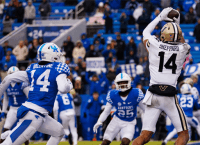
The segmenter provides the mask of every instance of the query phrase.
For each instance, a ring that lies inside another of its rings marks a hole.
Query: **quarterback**
[[[172,122],[178,133],[178,137],[175,143],[177,145],[186,145],[189,139],[187,124],[184,113],[178,102],[178,100],[176,96],[177,92],[176,88],[177,80],[181,72],[182,67],[184,62],[190,51],[190,47],[184,40],[181,29],[179,26],[180,14],[178,18],[174,18],[174,23],[173,20],[167,17],[168,13],[173,9],[171,8],[166,8],[143,30],[143,42],[145,46],[149,53],[149,64],[150,76],[151,76],[149,88],[147,92],[143,101],[147,105],[145,111],[143,119],[143,124],[142,131],[139,137],[133,141],[132,145],[142,145],[148,142],[155,131],[158,118],[161,112],[164,111],[168,116]],[[161,30],[161,35],[159,39],[151,34],[155,27],[160,21],[171,21],[166,23]]]
[[[58,144],[64,135],[64,130],[62,125],[47,114],[52,112],[55,99],[59,90],[62,93],[68,93],[73,87],[71,81],[67,77],[70,73],[69,67],[65,64],[60,62],[60,56],[62,55],[59,47],[53,43],[43,43],[38,49],[38,58],[39,62],[32,64],[28,67],[26,71],[19,71],[14,73],[7,76],[0,85],[0,96],[2,95],[11,83],[24,82],[30,83],[30,87],[27,101],[21,105],[17,111],[17,117],[19,120],[19,122],[15,128],[11,131],[9,135],[1,145],[20,145],[32,137],[33,134],[37,131],[47,134],[52,135],[46,145],[58,145]]]
[[[113,107],[117,108],[116,109],[115,113],[113,118],[107,127],[105,132],[104,135],[102,145],[109,145],[112,141],[117,135],[119,132],[122,138],[121,145],[129,145],[134,135],[135,130],[134,129],[136,124],[136,120],[137,108],[138,104],[144,111],[144,105],[140,101],[144,98],[144,94],[143,93],[140,89],[134,88],[131,87],[131,78],[125,73],[121,73],[116,76],[115,80],[116,90],[111,90],[107,95],[107,103],[104,110],[100,116],[96,124],[94,125],[93,129],[97,134],[97,130],[100,125],[104,122],[109,115]]]

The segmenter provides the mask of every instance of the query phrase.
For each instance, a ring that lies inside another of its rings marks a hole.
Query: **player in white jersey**
[[[191,127],[191,126],[195,128],[199,136],[200,136],[200,124],[196,117],[193,116],[193,107],[196,107],[198,109],[200,108],[200,104],[198,104],[198,96],[192,94],[192,87],[188,84],[183,84],[180,89],[181,94],[178,95],[178,98],[180,106],[181,106],[185,113],[187,122],[188,122],[188,127],[190,131]],[[173,137],[177,132],[175,128],[174,129],[174,130],[170,132],[163,142],[162,145],[168,144],[166,143],[173,138]],[[188,132],[191,133],[191,131]]]
[[[9,86],[4,94],[3,103],[2,109],[1,118],[4,118],[5,115],[3,114],[6,114],[8,106],[10,107],[10,108],[7,114],[6,120],[4,126],[4,132],[5,133],[1,134],[1,142],[5,139],[4,136],[9,133],[5,131],[7,131],[11,129],[11,126],[12,128],[15,122],[16,124],[17,118],[17,110],[22,104],[23,103],[27,100],[28,97],[29,87],[30,89],[29,84],[23,82],[21,83],[13,83]],[[8,75],[18,71],[20,70],[15,66],[13,66],[9,68],[7,73]],[[28,144],[28,141],[24,143],[27,144]]]
[[[146,105],[143,105],[141,101],[144,97],[143,93],[140,89],[131,87],[131,78],[125,73],[121,73],[116,76],[115,80],[116,90],[115,89],[110,91],[107,96],[107,103],[103,112],[100,116],[96,124],[94,125],[93,129],[97,134],[97,130],[100,125],[104,122],[109,115],[113,107],[117,108],[116,109],[115,113],[113,118],[107,127],[105,132],[104,134],[103,141],[101,145],[109,145],[112,141],[117,135],[119,132],[122,138],[121,145],[129,145],[134,135],[135,131],[134,129],[136,124],[137,107],[139,103],[140,107],[144,109]]]
[[[148,142],[155,131],[156,124],[159,116],[162,111],[163,111],[168,115],[172,122],[178,133],[178,139],[176,140],[176,144],[184,145],[188,142],[189,138],[188,130],[184,112],[183,111],[179,104],[176,96],[177,92],[176,88],[177,80],[181,72],[182,67],[185,60],[189,53],[190,47],[184,40],[181,29],[179,26],[180,14],[178,19],[174,18],[174,23],[173,20],[167,17],[168,13],[173,9],[171,8],[166,8],[143,30],[143,42],[146,48],[149,53],[149,59],[150,81],[150,86],[147,92],[143,101],[147,106],[144,114],[142,132],[138,138],[133,141],[132,145],[142,145]],[[157,37],[151,35],[151,33],[160,21],[170,21],[169,23],[165,24],[161,30],[161,35],[159,40]]]
[[[64,135],[64,130],[62,125],[54,119],[47,114],[52,112],[56,96],[58,92],[64,93],[68,93],[73,87],[71,81],[66,77],[70,75],[69,67],[65,64],[60,62],[60,56],[62,55],[59,47],[53,43],[43,43],[38,50],[38,57],[39,63],[34,63],[29,66],[26,71],[19,71],[14,73],[7,76],[0,85],[0,96],[2,95],[10,84],[16,82],[26,82],[31,84],[29,89],[28,100],[20,106],[17,112],[17,117],[19,120],[19,122],[15,128],[11,131],[9,135],[1,145],[22,145],[25,141],[30,139],[36,131],[47,134],[51,135],[50,139],[48,140],[47,145],[58,145],[58,144]]]
[[[66,94],[60,94],[60,92],[57,96],[57,97],[54,104],[54,110],[53,108],[54,113],[54,117],[57,121],[58,119],[58,113],[63,125],[64,129],[66,135],[69,136],[70,132],[71,132],[73,140],[73,145],[77,145],[78,136],[77,132],[76,123],[75,117],[76,117],[74,108],[73,97],[70,93]],[[69,133],[69,129],[70,127],[70,131]]]

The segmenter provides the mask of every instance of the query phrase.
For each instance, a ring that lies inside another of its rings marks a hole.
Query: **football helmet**
[[[43,44],[39,47],[37,52],[38,60],[38,61],[42,61],[55,62],[59,62],[61,61],[60,58],[62,55],[60,48],[55,44],[53,43],[45,43]]]
[[[168,22],[170,23],[165,24],[161,30],[161,33],[160,40],[165,43],[170,43],[171,41],[171,43],[175,42],[179,42],[181,40],[182,36],[182,31],[180,27],[180,26],[173,22]]]
[[[12,66],[8,69],[7,73],[8,75],[13,73],[19,71],[18,67],[14,66]]]
[[[119,73],[116,77],[114,81],[115,85],[116,85],[116,89],[122,92],[124,92],[131,88],[131,79],[129,75],[125,73]],[[120,84],[120,82],[128,82],[124,84]]]
[[[194,84],[192,79],[190,78],[186,78],[184,81],[184,83],[189,84],[192,88]]]
[[[188,84],[183,84],[180,89],[181,94],[190,94],[191,92],[191,86]]]

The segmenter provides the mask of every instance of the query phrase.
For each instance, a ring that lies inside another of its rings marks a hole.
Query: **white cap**
[[[102,3],[101,1],[98,6],[101,7],[105,6],[104,5],[103,1]]]

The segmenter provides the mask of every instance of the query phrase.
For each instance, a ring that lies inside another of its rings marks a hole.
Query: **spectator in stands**
[[[114,57],[112,58],[112,62],[107,64],[107,73],[108,71],[107,76],[108,80],[112,82],[112,80],[113,82],[116,76],[117,70],[119,68],[119,64],[117,63],[117,59],[118,58]]]
[[[64,52],[65,53],[65,57],[68,58],[70,58],[72,61],[72,53],[74,46],[74,44],[71,40],[71,36],[68,36],[67,39],[68,40],[63,42],[63,46],[61,48]]]
[[[139,25],[139,35],[142,35],[143,30],[144,30],[149,23],[150,21],[150,16],[147,10],[145,9],[143,9],[143,11],[142,15],[138,18],[137,22]]]
[[[83,4],[85,12],[86,12],[86,16],[89,17],[93,15],[94,13],[95,5],[95,1],[93,0],[84,0],[84,4]]]
[[[19,62],[21,61],[25,61],[28,54],[28,49],[24,44],[23,40],[20,40],[18,45],[13,49],[12,53],[16,56],[19,66],[19,67],[24,66],[24,64],[23,66],[24,62]]]
[[[137,50],[137,54],[138,58],[148,56],[148,53],[143,43],[143,38],[142,40],[139,44]]]
[[[152,13],[151,18],[151,20],[154,20],[160,13],[160,8],[156,8],[156,10]]]
[[[111,63],[112,63],[113,54],[114,53],[110,52],[109,51],[108,56],[106,59],[106,64]]]
[[[158,35],[159,37],[160,31],[158,24],[153,31],[152,34],[153,35]],[[157,36],[157,38],[158,38],[158,37]]]
[[[65,5],[68,6],[74,6],[78,4],[78,0],[64,0]]]
[[[111,33],[113,33],[113,15],[110,10],[110,7],[106,6],[108,7],[105,7],[105,11],[103,19],[104,17],[105,21],[105,32],[106,34]]]
[[[13,51],[13,47],[9,45],[9,41],[5,41],[4,44],[3,48],[4,50],[4,54],[6,54],[8,48],[11,48]]]
[[[198,20],[198,23],[195,27],[194,31],[194,35],[196,38],[196,42],[199,43],[200,43],[200,17]]]
[[[5,19],[3,21],[3,34],[4,36],[8,34],[12,31],[12,25],[14,21],[11,19],[9,15],[6,15]]]
[[[23,23],[24,15],[24,7],[22,6],[22,2],[19,2],[19,4],[17,8],[16,9],[16,13],[17,23]]]
[[[148,57],[146,55],[143,59],[143,62],[142,66],[145,72],[146,68],[146,67],[148,63]]]
[[[8,15],[11,19],[15,19],[16,17],[16,8],[13,3],[9,3],[8,7],[6,11],[6,15]]]
[[[46,19],[47,19],[51,12],[51,6],[48,2],[47,0],[43,0],[43,2],[39,5],[39,9],[38,9],[40,12],[40,14],[43,20]]]
[[[191,6],[195,3],[194,0],[184,0],[183,5],[183,9],[185,12],[189,12],[191,7],[193,7]]]
[[[99,54],[95,49],[94,45],[90,45],[90,50],[86,53],[86,57],[98,57],[99,55]]]
[[[102,54],[105,59],[105,61],[108,57],[110,52],[115,55],[116,55],[116,50],[115,49],[111,49],[111,45],[109,44],[108,44],[105,50],[102,51]],[[111,58],[112,58],[112,57],[111,56]]]
[[[197,17],[200,18],[200,0],[196,5],[195,9],[196,11]]]
[[[82,33],[81,38],[82,43],[86,50],[87,52],[89,50],[90,46],[90,42],[87,37],[86,33]]]
[[[79,76],[75,78],[74,87],[75,91],[80,94],[82,94],[82,88],[81,77]]]
[[[97,35],[98,36],[94,38],[93,44],[95,44],[95,41],[98,40],[99,40],[99,41],[103,46],[105,43],[105,39],[102,37],[100,32],[98,32]]]
[[[3,17],[4,4],[2,1],[3,0],[0,0],[0,19],[4,18]]]
[[[117,47],[115,48],[117,48],[116,52],[117,50],[116,55],[118,60],[124,60],[124,54],[126,47],[126,46],[125,42],[121,39],[121,35],[117,35],[116,44],[117,42]]]
[[[146,90],[143,88],[142,84],[138,83],[136,87],[136,88],[140,88],[138,89],[142,90],[143,93],[146,94]]]
[[[195,75],[191,75],[191,79],[193,80],[194,86],[195,87],[197,88],[198,92],[200,92],[200,86],[198,82],[199,82],[199,78],[197,74]]]
[[[161,0],[160,3],[162,9],[169,7],[170,7],[171,3],[171,0]]]
[[[2,74],[4,73],[0,74],[2,75],[1,78],[3,80],[5,78],[7,70],[12,66],[16,66],[16,63],[12,61],[14,60],[12,60],[10,55],[7,55],[3,57],[2,62],[2,68],[1,68],[3,72],[5,72],[3,76]]]
[[[129,0],[126,4],[125,9],[130,10],[133,12],[134,12],[134,11],[138,6],[138,2],[135,0]]]
[[[109,4],[111,8],[112,9],[117,10],[121,8],[121,0],[109,0]]]
[[[130,64],[133,63],[138,64],[138,59],[136,55],[134,54],[134,50],[130,49],[129,54],[126,59],[126,64]]]
[[[5,51],[4,50],[2,46],[0,46],[0,62],[4,56],[5,55],[7,54],[3,52]]]
[[[93,74],[91,81],[89,77],[89,72],[86,72],[85,79],[90,86],[90,94],[91,96],[94,92],[98,92],[98,94],[101,94],[101,88],[100,90],[101,86],[100,88],[101,83],[105,80],[106,77],[104,73],[102,72],[103,77],[101,78],[98,77],[97,74]]]
[[[29,43],[27,39],[24,40],[24,45],[28,48]]]
[[[180,15],[180,24],[184,23],[185,19],[183,14],[180,10],[180,7],[177,7],[176,10],[179,11]]]
[[[138,56],[137,55],[137,49],[136,45],[134,41],[134,39],[132,36],[126,48],[126,56],[129,56],[130,50],[133,50],[134,55]]]
[[[74,49],[73,50],[72,54],[74,62],[75,63],[79,62],[78,61],[78,57],[80,57],[85,58],[86,52],[85,48],[82,46],[82,42],[79,40],[78,40]]]
[[[89,130],[89,136],[87,138],[88,140],[92,140],[94,136],[93,127],[97,121],[101,110],[102,105],[104,105],[104,102],[102,98],[100,96],[99,98],[99,93],[97,92],[93,92],[92,96],[91,96],[86,104],[86,109],[88,109],[88,116],[86,115],[86,111],[84,111],[84,117],[87,117],[89,121],[89,127],[88,132]],[[97,138],[98,140],[100,139],[98,138]]]
[[[16,9],[19,5],[19,4],[18,0],[11,0],[10,3],[12,3],[15,8],[16,6]]]
[[[149,15],[149,18],[154,10],[154,7],[152,3],[148,0],[144,0],[143,7],[143,9],[145,9],[146,14]]]
[[[36,15],[36,11],[34,5],[32,5],[32,0],[28,0],[28,4],[25,8],[24,19],[25,17],[25,22],[28,24],[32,24],[33,20],[34,20]]]
[[[98,4],[98,7],[96,11],[96,14],[102,14],[100,15],[104,14],[104,9],[105,11],[104,4],[105,3],[101,2]]]
[[[139,4],[138,6],[133,13],[133,17],[135,20],[136,22],[140,16],[141,16],[143,12],[143,8],[142,4]]]
[[[98,54],[99,55],[100,55],[104,48],[104,46],[100,43],[98,39],[96,41],[95,40],[94,49]]]
[[[196,23],[196,13],[195,15],[194,11],[192,7],[190,7],[189,11],[185,16],[185,23],[190,24]]]
[[[45,42],[44,41],[42,37],[39,37],[38,40],[38,44],[41,45]]]
[[[127,33],[128,21],[128,19],[125,12],[122,12],[121,16],[120,17],[120,33]]]
[[[12,49],[10,48],[8,48],[6,52],[6,55],[9,55],[14,64],[15,67],[17,65],[17,61],[16,56],[12,54]]]
[[[37,52],[39,45],[38,44],[38,40],[37,39],[33,39],[33,42],[28,46],[29,52],[28,51],[28,56],[30,63],[36,62],[37,60],[36,61]]]

